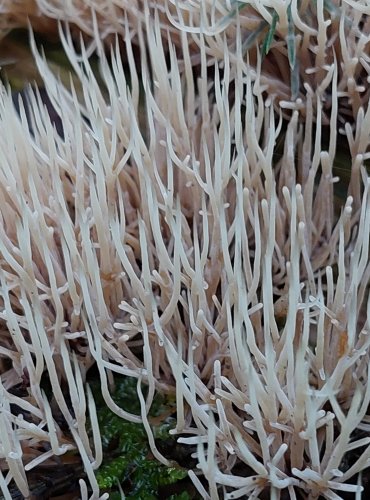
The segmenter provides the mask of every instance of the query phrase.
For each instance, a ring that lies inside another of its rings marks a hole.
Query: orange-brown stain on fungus
[[[100,271],[100,276],[102,281],[106,282],[106,284],[109,284],[117,279],[119,275],[119,273],[115,272],[111,272],[105,273],[107,272]]]
[[[347,331],[342,331],[339,336],[338,349],[338,356],[339,358],[343,357],[346,353],[348,349],[348,335]]]

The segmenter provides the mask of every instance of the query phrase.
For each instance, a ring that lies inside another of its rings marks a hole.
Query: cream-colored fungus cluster
[[[62,133],[57,132],[36,90],[28,93],[28,118],[21,102],[18,117],[9,92],[2,87],[0,102],[0,392],[0,487],[5,498],[12,498],[8,487],[12,478],[25,498],[30,494],[26,472],[71,450],[78,450],[88,479],[80,481],[82,498],[101,497],[94,472],[102,462],[102,448],[93,395],[85,382],[87,370],[96,364],[106,405],[123,418],[144,423],[153,455],[166,465],[170,462],[157,450],[147,416],[156,391],[176,396],[176,431],[182,444],[197,445],[198,470],[188,472],[202,498],[257,498],[266,491],[273,498],[340,498],[341,491],[361,496],[361,474],[370,464],[369,295],[370,181],[365,167],[370,141],[370,108],[368,104],[368,34],[348,36],[346,18],[358,19],[363,10],[341,4],[331,17],[339,31],[330,31],[323,2],[317,1],[317,24],[309,28],[294,20],[311,63],[304,69],[297,99],[290,100],[290,79],[270,78],[258,51],[243,50],[244,29],[235,20],[233,44],[208,21],[206,34],[176,10],[177,21],[170,16],[176,40],[168,33],[165,40],[157,16],[147,4],[135,26],[127,17],[123,24],[124,52],[115,44],[107,61],[96,24],[91,35],[98,52],[105,89],[99,88],[84,48],[77,54],[68,28],[60,29],[63,46],[82,84],[84,99],[80,103],[73,88],[64,88],[32,43],[33,52],[49,96],[62,121]],[[137,378],[142,414],[133,416],[117,406],[110,395],[115,373]],[[341,143],[348,142],[350,178],[348,193],[339,210],[334,209],[336,151]],[[280,40],[271,48],[290,71],[281,10]],[[39,385],[47,372],[55,400],[53,408]],[[26,378],[29,386],[27,398],[16,397],[10,390]],[[65,434],[55,419],[56,408],[63,416],[70,430]],[[346,466],[346,457],[358,447],[361,451],[352,465]],[[251,4],[261,17],[270,12],[260,3]],[[311,46],[310,31],[316,31],[317,46]],[[367,78],[356,79],[358,64]],[[148,385],[147,397],[143,397],[142,385]]]

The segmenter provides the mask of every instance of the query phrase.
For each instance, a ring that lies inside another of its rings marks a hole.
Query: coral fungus
[[[298,17],[297,2],[276,1],[277,33],[265,60],[258,47],[244,48],[245,29],[241,4],[228,34],[221,34],[199,14],[200,30],[174,6],[159,13],[168,16],[177,34],[165,34],[158,15],[144,2],[143,15],[122,20],[123,45],[117,40],[107,55],[92,13],[92,33],[104,87],[98,84],[83,42],[77,50],[68,26],[59,27],[60,41],[82,86],[82,99],[54,75],[31,36],[32,50],[49,99],[60,119],[62,130],[56,130],[37,88],[27,90],[27,112],[21,99],[17,115],[10,92],[2,86],[0,100],[0,394],[0,487],[5,498],[12,498],[13,480],[24,498],[30,495],[27,474],[44,463],[54,464],[71,454],[80,457],[85,472],[80,481],[81,498],[106,498],[94,475],[104,459],[94,397],[88,383],[89,369],[96,369],[106,407],[124,420],[143,423],[152,455],[165,465],[173,464],[156,443],[148,414],[156,392],[175,398],[176,425],[172,432],[180,443],[195,447],[196,467],[188,473],[202,498],[254,498],[267,493],[272,498],[340,498],[341,491],[361,495],[361,474],[370,464],[369,295],[370,182],[366,168],[370,147],[369,65],[365,50],[370,38],[365,32],[348,36],[347,19],[359,24],[363,9],[337,4],[330,20],[321,0],[315,8],[302,1],[311,14],[315,9],[315,22],[310,28]],[[117,375],[136,378],[140,414],[118,405],[111,395]],[[288,2],[297,32],[293,33],[301,66],[298,99],[291,99],[288,34],[292,22],[283,16]],[[348,143],[348,189],[338,211],[333,200],[338,177],[337,152]],[[255,14],[271,24],[271,10],[256,1]],[[221,19],[233,12],[231,2],[224,2]]]

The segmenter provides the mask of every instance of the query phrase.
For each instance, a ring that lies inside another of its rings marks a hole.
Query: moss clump
[[[110,493],[110,499],[122,498],[118,488],[121,487],[127,499],[137,500],[142,499],[148,500],[162,497],[167,485],[175,485],[168,490],[176,489],[176,494],[169,494],[164,496],[173,500],[189,500],[194,497],[191,493],[185,492],[180,482],[186,480],[188,471],[174,462],[174,466],[168,467],[160,463],[152,456],[145,431],[143,425],[125,421],[107,408],[102,398],[99,394],[96,399],[99,423],[105,458],[96,475],[99,486],[102,490]],[[150,417],[154,417],[162,423],[153,427],[154,434],[158,443],[168,448],[170,440],[176,449],[176,438],[170,435],[169,431],[173,426],[172,417],[157,418],[163,415],[170,415],[169,402],[157,394],[150,412]],[[121,377],[116,379],[116,387],[113,398],[117,404],[126,410],[135,413],[139,413],[140,405],[136,391],[136,380],[128,377]],[[99,384],[94,387],[98,392]]]

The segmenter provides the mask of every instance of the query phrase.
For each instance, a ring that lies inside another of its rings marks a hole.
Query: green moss
[[[121,494],[117,491],[119,483],[127,499],[136,500],[147,500],[159,498],[159,490],[168,485],[173,485],[187,478],[187,470],[175,464],[170,468],[160,463],[152,456],[145,431],[143,425],[125,421],[112,412],[107,408],[99,391],[99,383],[92,384],[96,399],[98,418],[101,434],[105,458],[96,475],[98,483],[101,489],[110,493],[110,499],[121,498]],[[116,388],[113,398],[117,404],[127,411],[139,414],[140,405],[136,391],[136,379],[121,377],[116,379]],[[168,447],[171,440],[176,447],[176,439],[168,433],[173,426],[174,419],[164,417],[162,423],[152,428],[157,443],[161,441]],[[156,395],[150,413],[152,417],[169,413],[169,404],[161,395]],[[189,500],[194,497],[181,490],[178,494],[166,497],[175,500]]]

